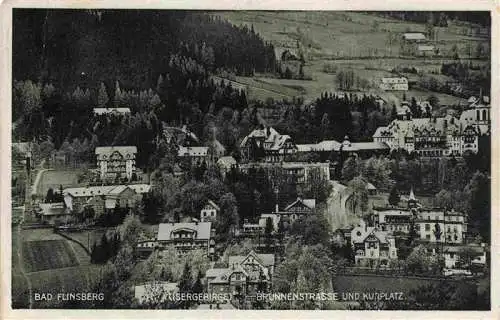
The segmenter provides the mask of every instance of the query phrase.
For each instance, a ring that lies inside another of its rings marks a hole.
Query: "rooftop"
[[[67,188],[63,190],[63,194],[68,194],[74,197],[84,197],[96,195],[115,195],[119,194],[128,188],[139,194],[146,193],[150,191],[152,185],[146,184],[133,184],[131,185],[117,185],[97,186],[83,187]]]
[[[167,241],[171,240],[172,232],[177,231],[184,230],[188,230],[196,232],[196,240],[209,240],[211,235],[211,222],[183,222],[181,223],[163,223],[159,225],[157,237],[158,241]]]
[[[122,154],[133,154],[137,153],[137,147],[135,146],[106,146],[102,147],[96,147],[95,152],[95,154],[99,155],[103,154],[104,155],[108,155],[116,151]]]

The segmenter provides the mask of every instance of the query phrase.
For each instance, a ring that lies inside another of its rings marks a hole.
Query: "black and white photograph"
[[[415,310],[492,311],[491,287],[492,251],[492,115],[492,11],[468,11],[236,10],[12,8],[12,54],[10,146],[10,210],[11,254],[10,308],[15,309],[62,309],[203,310],[207,313],[223,310]]]

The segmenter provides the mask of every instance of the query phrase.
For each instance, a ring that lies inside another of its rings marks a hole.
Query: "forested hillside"
[[[203,13],[185,11],[135,10],[50,10],[16,9],[14,13],[13,44],[16,54],[13,58],[14,79],[29,79],[55,82],[60,86],[65,87],[79,85],[95,86],[96,82],[103,81],[110,86],[118,78],[124,86],[145,89],[155,85],[159,74],[164,71],[170,60],[170,54],[178,53],[195,59],[207,69],[226,68],[242,75],[250,75],[255,71],[273,71],[275,63],[274,50],[272,46],[264,42],[261,37],[246,27],[239,28],[227,22]]]

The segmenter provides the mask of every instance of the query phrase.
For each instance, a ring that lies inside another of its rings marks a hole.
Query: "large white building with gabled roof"
[[[137,146],[105,146],[103,147],[97,147],[95,150],[98,168],[101,180],[106,180],[125,179],[131,180],[136,170],[136,162]]]

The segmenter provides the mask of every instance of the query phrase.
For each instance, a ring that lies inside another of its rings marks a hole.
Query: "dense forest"
[[[275,70],[275,59],[273,46],[267,43],[251,28],[234,26],[228,22],[207,14],[191,11],[151,10],[65,10],[15,9],[13,28],[13,61],[14,79],[30,79],[43,82],[50,82],[61,87],[94,87],[103,80],[109,88],[119,78],[124,87],[146,89],[154,86],[159,75],[164,72],[170,61],[170,54],[180,51],[181,55],[195,60],[209,70],[220,68],[226,68],[239,74],[250,75],[255,71],[263,72]]]

